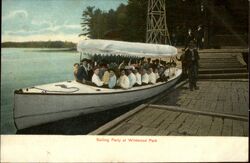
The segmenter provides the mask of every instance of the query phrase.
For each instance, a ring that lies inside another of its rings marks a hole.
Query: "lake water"
[[[73,79],[73,64],[79,61],[79,53],[72,51],[57,51],[49,52],[40,50],[49,50],[47,49],[18,48],[1,48],[1,134],[15,134],[16,130],[13,119],[13,102],[14,90],[20,88],[43,84],[62,81],[71,80]]]

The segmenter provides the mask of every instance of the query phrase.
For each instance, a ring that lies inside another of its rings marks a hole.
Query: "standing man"
[[[85,59],[82,59],[80,63],[80,66],[78,70],[76,75],[78,80],[76,80],[82,83],[87,83],[85,82],[90,80],[90,79],[88,75],[88,71],[87,62],[89,60]]]
[[[197,86],[198,70],[198,61],[200,58],[197,49],[195,49],[195,42],[193,41],[191,41],[187,48],[185,52],[185,56],[186,64],[188,72],[189,84],[190,90],[193,91],[193,88],[197,90],[198,89],[200,89]]]
[[[185,51],[192,40],[193,42],[195,39],[194,35],[193,34],[191,29],[189,27],[187,35],[185,39]]]
[[[182,67],[182,79],[186,79],[187,77],[187,66],[185,56],[185,52],[181,52],[183,53],[181,55],[179,59],[176,55],[176,59],[179,61],[181,61]]]
[[[202,29],[201,25],[199,25],[197,30],[196,33],[197,46],[198,50],[202,49],[203,47],[204,37],[204,33]]]

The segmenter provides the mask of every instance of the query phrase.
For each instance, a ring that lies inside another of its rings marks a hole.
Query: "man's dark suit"
[[[197,48],[202,49],[203,47],[202,41],[204,33],[202,29],[198,29],[200,30],[197,30],[196,35],[197,44]]]
[[[195,40],[195,38],[193,34],[194,33],[188,33],[185,39],[185,48],[183,49],[186,49],[190,43],[190,42]]]
[[[82,82],[83,79],[89,81],[90,80],[86,69],[81,65],[79,68],[76,77],[77,75],[77,80],[80,82]]]
[[[196,81],[197,83],[198,73],[198,61],[200,58],[197,50],[195,49],[187,49],[185,53],[186,66],[187,66],[189,81],[189,85],[191,90],[193,90],[193,86],[195,88],[197,88]]]

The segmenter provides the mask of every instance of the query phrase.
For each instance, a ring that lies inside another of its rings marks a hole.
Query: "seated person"
[[[117,79],[115,74],[113,70],[110,70],[109,72],[109,76],[108,87],[110,88],[114,88],[116,85]]]
[[[158,72],[158,71],[157,67],[154,71],[156,79],[156,82],[159,82],[160,80],[160,76]]]
[[[79,68],[79,64],[77,63],[75,63],[73,69],[74,77],[76,81],[78,80],[77,77],[77,73]]]
[[[141,82],[142,80],[142,85],[144,85],[148,84],[149,80],[149,77],[146,71],[146,69],[143,69],[142,72],[142,77]]]
[[[141,77],[141,75],[136,68],[135,70],[134,68],[133,72],[136,78],[136,82],[135,85],[138,86],[142,84]]]
[[[169,79],[170,73],[170,68],[166,68],[163,74],[164,74],[163,77],[165,81],[168,79]]]
[[[88,60],[87,59],[83,59],[82,61],[81,59],[80,65],[77,72],[76,77],[77,77],[77,81],[82,83],[86,83],[86,81],[89,81],[88,73],[87,62]]]
[[[149,83],[154,84],[156,83],[156,78],[155,73],[154,73],[152,68],[149,68],[148,73],[149,79]]]
[[[89,79],[91,79],[94,73],[93,71],[93,67],[95,67],[94,62],[95,61],[90,60],[88,64],[88,75]]]
[[[92,82],[98,86],[99,87],[103,86],[103,83],[100,79],[98,75],[99,73],[99,68],[95,68],[94,73],[92,77]]]
[[[130,79],[126,76],[125,71],[126,70],[122,69],[120,71],[120,76],[117,82],[117,85],[124,89],[128,89],[130,85],[129,80]]]
[[[160,78],[157,80],[162,82],[165,81],[165,77],[164,72],[165,71],[163,66],[160,66],[158,73]]]
[[[108,85],[109,80],[110,76],[109,72],[107,69],[104,73],[103,78],[102,76],[102,80],[104,84],[104,85]]]
[[[118,69],[124,69],[126,65],[125,61],[124,60],[119,64]]]
[[[131,69],[128,69],[127,72],[130,84],[130,86],[128,87],[132,88],[136,82],[136,76],[133,74]]]
[[[99,74],[98,75],[100,79],[102,79],[104,74],[107,70],[107,65],[103,63],[100,64]]]

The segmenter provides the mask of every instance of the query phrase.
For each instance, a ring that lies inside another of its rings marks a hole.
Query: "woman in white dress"
[[[94,71],[94,73],[92,77],[92,82],[99,87],[103,86],[103,83],[100,79],[98,75],[99,75],[99,68],[96,68]]]

